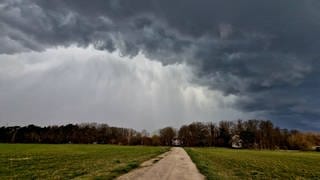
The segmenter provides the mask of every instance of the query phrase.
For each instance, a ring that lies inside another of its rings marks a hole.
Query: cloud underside
[[[190,87],[196,86],[203,88],[207,88],[206,92],[219,92],[224,98],[236,97],[232,103],[232,107],[238,111],[250,113],[264,112],[267,117],[272,119],[279,125],[304,129],[319,129],[320,117],[318,93],[320,89],[319,72],[320,22],[320,2],[316,0],[284,0],[280,2],[275,0],[265,1],[247,0],[243,1],[229,0],[222,1],[214,0],[206,0],[199,2],[188,0],[181,1],[155,0],[140,0],[136,1],[122,0],[67,1],[61,0],[51,1],[37,0],[33,1],[25,0],[5,0],[0,3],[0,52],[9,59],[18,53],[27,52],[41,52],[58,46],[67,48],[73,44],[84,49],[92,45],[96,50],[119,54],[124,59],[135,59],[142,55],[146,59],[160,62],[162,68],[178,67],[182,66],[191,69],[185,74],[192,74],[187,81]],[[96,75],[85,71],[100,72],[99,78],[106,76],[107,70],[112,71],[113,65],[94,65],[94,61],[82,66],[76,63],[69,68],[79,71],[78,75],[69,79],[87,75],[89,79]],[[170,80],[175,81],[177,77],[173,74],[165,80],[159,86],[166,87]],[[34,78],[46,78],[45,83],[59,76],[59,72],[49,77],[34,75]],[[66,83],[71,87],[62,89],[71,93],[78,84]],[[29,68],[47,68],[35,63],[31,63]],[[113,91],[120,91],[121,78]],[[88,87],[100,84],[89,84],[96,81],[83,80],[89,82]],[[0,86],[5,89],[11,92],[10,86]],[[21,79],[20,84],[26,84],[27,79]],[[183,108],[183,104],[177,103],[175,107]],[[65,66],[72,61],[65,60]],[[136,78],[134,73],[132,75],[127,78]],[[175,117],[176,116],[168,113],[168,117]],[[52,88],[60,85],[53,83]],[[47,61],[53,65],[56,61]],[[142,90],[138,94],[148,93]],[[213,97],[205,95],[207,100]],[[44,69],[48,74],[51,69]],[[118,73],[122,76],[122,68]],[[147,80],[146,86],[151,86]],[[172,113],[178,110],[172,108]],[[133,62],[129,60],[124,64]],[[135,82],[129,85],[135,86]],[[39,85],[39,91],[43,88]],[[32,86],[36,92],[36,86]],[[78,55],[73,59],[78,59]],[[4,74],[8,75],[7,70]],[[61,88],[65,85],[60,84]]]
[[[91,46],[87,48],[74,47],[51,49],[41,52],[23,53],[15,55],[0,55],[3,60],[0,70],[0,102],[0,111],[2,124],[19,125],[32,123],[43,125],[92,122],[105,123],[125,127],[154,130],[167,125],[178,127],[182,124],[194,121],[217,121],[223,119],[235,119],[239,117],[250,118],[256,114],[246,114],[232,108],[232,104],[236,101],[237,97],[230,95],[226,97],[221,92],[210,90],[206,87],[190,83],[194,75],[190,67],[180,64],[164,66],[159,62],[151,61],[140,54],[131,59],[118,57],[118,52],[111,53],[97,50]]]

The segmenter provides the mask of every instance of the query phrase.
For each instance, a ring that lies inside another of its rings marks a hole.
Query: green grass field
[[[203,173],[209,179],[320,179],[320,153],[318,152],[281,151],[273,151],[243,150],[239,150],[219,148],[186,148],[187,151],[191,158],[196,164],[201,173]]]
[[[136,167],[142,162],[151,158],[168,150],[168,148],[162,147],[123,146],[101,145],[56,145],[34,144],[0,144],[0,179],[69,179],[73,178],[88,179],[111,179]]]

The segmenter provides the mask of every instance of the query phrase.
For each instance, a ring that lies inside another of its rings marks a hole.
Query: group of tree
[[[239,137],[243,148],[256,149],[286,149],[305,150],[310,149],[314,146],[320,146],[320,133],[301,132],[297,130],[280,129],[279,127],[275,127],[271,121],[253,120],[243,121],[239,120],[237,121],[221,121],[217,124],[196,122],[191,124],[182,126],[178,132],[178,136],[182,141],[185,146],[208,146],[227,147],[231,147],[234,136]]]
[[[151,136],[146,130],[139,132],[133,129],[126,128],[112,127],[105,124],[98,124],[94,123],[86,124],[70,124],[63,126],[53,126],[41,127],[32,125],[21,127],[17,126],[9,127],[0,127],[0,142],[5,143],[50,143],[61,144],[65,143],[84,144],[109,144],[132,145],[150,145],[157,146],[159,145],[170,146],[173,138],[177,138],[181,141],[183,146],[207,146],[230,147],[235,136],[240,139],[243,148],[266,149],[309,149],[313,146],[320,146],[320,133],[313,133],[301,132],[297,130],[291,130],[276,128],[271,121],[253,120],[243,121],[239,120],[237,121],[220,121],[218,124],[214,123],[209,123],[195,122],[188,125],[184,125],[178,130],[171,127],[166,127]]]
[[[70,124],[63,126],[54,126],[42,127],[31,125],[23,127],[16,126],[12,127],[0,127],[0,142],[11,143],[38,143],[61,144],[67,143],[82,144],[111,144],[134,145],[139,145],[144,144],[147,140],[149,144],[150,138],[146,139],[143,137],[148,137],[146,133],[143,136],[143,132],[139,132],[132,129],[115,127],[111,127],[105,124],[89,123],[91,124],[84,124],[76,125]]]

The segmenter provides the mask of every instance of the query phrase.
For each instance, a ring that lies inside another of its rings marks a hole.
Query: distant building
[[[320,146],[315,146],[312,148],[316,151],[320,152]]]
[[[231,142],[232,148],[238,149],[242,148],[242,140],[241,140],[239,135],[235,135],[231,138]]]
[[[172,141],[172,146],[181,146],[182,145],[182,141],[178,138],[173,138]]]

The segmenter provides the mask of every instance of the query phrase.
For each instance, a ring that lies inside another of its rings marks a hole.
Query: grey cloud
[[[66,46],[73,44],[84,47],[94,44],[97,49],[112,51],[119,49],[120,55],[134,57],[140,52],[144,53],[148,58],[160,61],[165,64],[186,63],[192,66],[197,72],[196,83],[221,91],[226,95],[232,94],[246,99],[238,102],[236,108],[249,112],[265,111],[280,124],[289,126],[298,122],[308,122],[307,118],[312,116],[313,122],[318,122],[320,115],[314,112],[320,102],[316,98],[319,88],[316,84],[320,73],[318,69],[320,55],[318,51],[320,44],[319,34],[320,30],[320,15],[319,10],[320,4],[319,0],[298,0],[268,1],[246,0],[242,1],[230,0],[221,1],[215,0],[194,1],[190,0],[140,0],[136,1],[124,0],[96,0],[88,2],[83,0],[71,1],[59,0],[55,1],[43,0],[32,1],[9,0],[1,2],[0,21],[0,41],[7,45],[0,45],[0,53],[12,53],[31,50],[42,51],[49,47],[61,45]],[[301,106],[308,107],[310,111],[302,110]],[[303,125],[302,129],[308,125]]]

